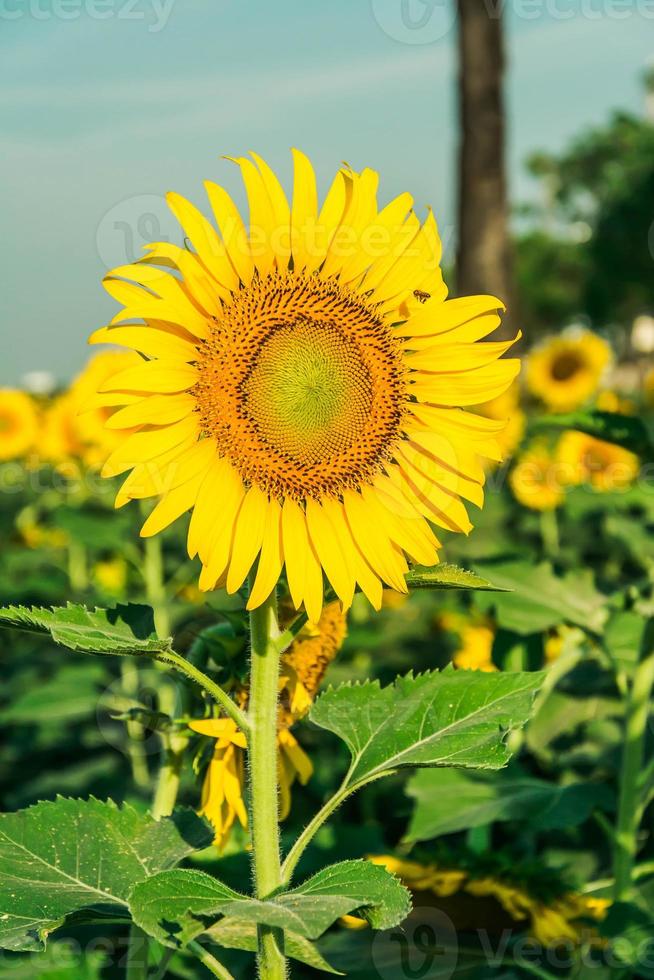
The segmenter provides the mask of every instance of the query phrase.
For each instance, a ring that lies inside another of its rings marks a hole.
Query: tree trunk
[[[459,119],[460,129],[458,207],[458,244],[456,270],[457,294],[490,293],[503,300],[508,310],[502,329],[504,336],[510,332],[509,315],[515,320],[508,217],[507,186],[505,170],[505,122],[503,98],[504,52],[502,17],[502,0],[457,0],[459,55]]]

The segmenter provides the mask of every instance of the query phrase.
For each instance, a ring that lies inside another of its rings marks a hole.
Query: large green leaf
[[[505,740],[509,731],[524,724],[529,716],[534,696],[544,680],[543,673],[490,673],[448,669],[397,678],[394,684],[382,688],[378,682],[343,685],[325,692],[313,705],[309,717],[315,724],[338,735],[350,749],[352,760],[344,787],[354,788],[388,772],[411,766],[446,766],[497,769],[505,765],[511,755]]]
[[[174,866],[189,853],[210,844],[213,833],[206,822],[191,811],[185,810],[158,822],[148,815],[141,815],[128,805],[120,807],[111,802],[59,798],[54,802],[42,802],[25,810],[0,815],[0,946],[7,949],[24,950],[43,950],[47,936],[71,914],[90,908],[96,914],[126,916],[127,897],[134,884],[157,872]]]
[[[256,923],[232,918],[222,919],[206,932],[207,937],[217,944],[226,948],[238,949],[256,953],[258,946],[258,940]],[[284,934],[284,952],[287,957],[310,966],[314,969],[327,973],[342,975],[339,971],[331,967],[313,943],[309,940],[293,932],[287,930]]]
[[[646,459],[654,459],[654,448],[649,432],[642,419],[637,416],[633,416],[596,410],[580,410],[575,412],[549,416],[543,416],[537,420],[536,427],[567,431],[571,429],[585,433],[601,440],[619,445]]]
[[[399,880],[384,869],[362,860],[342,862],[323,869],[300,885],[264,901],[258,900],[236,892],[218,880],[200,871],[179,869],[158,874],[136,885],[130,894],[130,907],[134,922],[160,942],[178,948],[206,931],[212,920],[219,916],[275,927],[308,939],[316,939],[341,916],[356,911],[375,928],[386,929],[397,925],[410,911],[410,895]]]
[[[429,769],[416,773],[408,784],[407,792],[416,802],[406,839],[413,842],[427,840],[443,835],[497,822],[518,820],[527,821],[533,830],[558,829],[575,826],[586,820],[597,806],[610,807],[612,802],[611,792],[605,785],[578,783],[562,786],[530,777],[499,778],[496,774],[490,778],[482,773],[471,773],[458,770]]]
[[[518,560],[477,567],[480,574],[491,576],[495,584],[509,590],[511,594],[483,595],[477,596],[476,603],[481,609],[493,610],[500,626],[523,635],[542,631],[565,622],[576,625],[597,634],[601,633],[607,614],[607,598],[595,589],[590,571],[571,572],[564,577],[557,577],[549,563],[544,562],[536,566],[527,561]]]
[[[493,591],[507,591],[504,588],[497,586],[473,572],[461,568],[452,564],[442,563],[432,567],[414,566],[406,576],[406,582],[410,589],[451,589]]]
[[[153,655],[169,650],[172,642],[168,639],[159,639],[156,634],[152,610],[148,606],[136,604],[120,604],[113,608],[89,610],[82,605],[68,603],[65,607],[47,608],[32,608],[17,606],[0,608],[0,626],[38,633],[49,634],[55,642],[78,651],[101,654],[148,654]]]

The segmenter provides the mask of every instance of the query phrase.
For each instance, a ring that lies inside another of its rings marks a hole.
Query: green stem
[[[550,558],[555,558],[559,555],[560,546],[557,513],[555,508],[541,511],[540,520],[541,536],[544,554]]]
[[[288,885],[304,851],[319,829],[349,796],[380,778],[393,775],[394,771],[390,770],[353,783],[349,783],[350,773],[346,775],[341,786],[333,796],[328,800],[307,825],[295,842],[282,864],[282,880],[284,885]]]
[[[84,593],[88,589],[89,581],[87,552],[84,544],[74,538],[70,538],[68,545],[67,553],[68,559],[68,575],[70,586],[74,594]]]
[[[224,690],[191,662],[173,650],[168,650],[162,653],[157,654],[156,659],[173,667],[199,686],[214,700],[223,707],[226,713],[238,726],[244,733],[248,734],[250,723],[247,716]]]
[[[632,897],[634,885],[634,867],[638,849],[638,833],[641,816],[641,776],[645,754],[645,743],[649,713],[650,700],[654,686],[654,653],[649,653],[637,666],[626,704],[625,732],[621,770],[619,800],[615,839],[614,862],[614,901],[625,901]]]
[[[353,791],[350,787],[342,786],[323,806],[306,826],[291,848],[282,865],[282,876],[284,884],[289,884],[296,867],[304,851],[319,829]]]
[[[160,637],[170,636],[171,624],[166,599],[166,592],[164,575],[163,554],[160,536],[157,535],[144,539],[143,566],[143,575],[147,599],[153,610],[157,632]]]
[[[127,749],[129,756],[134,784],[140,789],[145,789],[149,784],[150,778],[143,743],[143,727],[136,721],[126,721]],[[130,657],[121,658],[120,667],[122,686],[124,694],[133,701],[137,700],[139,687],[139,673],[137,664]]]
[[[249,706],[249,724],[248,749],[252,838],[252,856],[256,898],[265,899],[278,889],[282,881],[280,855],[278,820],[279,807],[278,792],[277,743],[279,664],[280,658],[273,646],[279,635],[276,605],[276,596],[274,590],[267,601],[250,613],[251,664]],[[283,934],[278,930],[259,925],[258,930],[258,968],[260,980],[284,980],[287,976],[286,960],[280,948],[283,944]]]
[[[205,949],[196,941],[191,941],[188,945],[188,950],[194,954],[197,959],[201,961],[213,975],[223,980],[235,980],[232,974],[210,953]]]

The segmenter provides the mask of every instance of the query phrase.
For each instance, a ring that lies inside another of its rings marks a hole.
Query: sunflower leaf
[[[68,799],[60,797],[53,802],[41,802],[24,810],[0,815],[0,947],[12,950],[40,951],[45,948],[47,936],[70,915],[96,917],[100,916],[128,918],[127,897],[134,884],[157,872],[174,866],[192,851],[208,846],[214,836],[207,823],[190,810],[179,810],[171,817],[157,822],[150,815],[141,815],[128,805],[120,807],[110,801]]]
[[[310,940],[318,937],[341,916],[355,911],[374,928],[387,929],[399,924],[410,911],[410,895],[399,880],[382,868],[360,859],[339,863],[323,869],[299,886],[262,901],[236,892],[215,878],[201,871],[180,869],[157,874],[136,885],[130,894],[130,907],[134,922],[164,945],[178,949],[205,932],[211,936],[212,920],[221,916],[228,920],[268,925]]]
[[[250,922],[233,918],[221,919],[216,925],[207,930],[207,935],[212,941],[225,948],[238,949],[251,952],[257,952],[258,944],[256,923]],[[284,951],[286,956],[322,972],[340,975],[344,975],[330,965],[311,941],[287,929],[284,934]]]
[[[153,655],[167,651],[171,646],[171,639],[159,639],[156,634],[152,609],[148,606],[137,604],[121,604],[109,609],[87,609],[84,605],[68,603],[65,607],[48,608],[13,606],[0,608],[0,626],[30,632],[49,634],[56,643],[81,652],[98,654]]]
[[[497,770],[507,763],[511,754],[506,742],[508,732],[525,724],[530,714],[533,700],[544,679],[544,673],[487,673],[447,669],[397,678],[393,684],[383,688],[376,682],[341,685],[322,694],[313,705],[309,717],[313,723],[338,735],[349,747],[352,759],[343,790],[350,791],[385,774],[407,767],[445,766]]]
[[[497,586],[473,572],[461,568],[452,564],[442,563],[432,567],[414,566],[405,577],[406,583],[409,588],[420,589],[454,589],[492,591],[510,591],[505,588]]]
[[[535,428],[539,429],[574,430],[585,433],[598,439],[618,445],[645,459],[654,459],[654,446],[651,435],[642,419],[638,417],[597,410],[581,410],[574,412],[540,417],[535,423]]]
[[[494,823],[517,820],[529,822],[530,827],[542,830],[569,828],[584,822],[595,808],[610,810],[613,805],[612,794],[604,784],[576,783],[560,786],[541,779],[520,775],[503,778],[485,773],[452,770],[422,769],[411,778],[405,792],[416,801],[406,839],[411,843]]]
[[[475,605],[483,611],[493,610],[499,626],[522,635],[528,635],[565,623],[573,624],[593,633],[600,634],[608,616],[607,597],[596,590],[591,570],[572,571],[560,578],[549,563],[543,562],[535,567],[530,561],[516,560],[477,566],[479,573],[492,575],[493,579],[508,590],[512,590],[511,594],[483,595],[475,598]]]

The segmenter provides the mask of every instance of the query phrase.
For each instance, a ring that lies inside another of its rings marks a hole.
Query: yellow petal
[[[366,559],[377,574],[391,586],[401,592],[408,591],[403,576],[406,566],[399,549],[391,544],[386,536],[370,519],[370,515],[359,493],[348,490],[343,495],[346,514],[354,540],[357,541]]]
[[[447,333],[485,315],[492,314],[496,316],[498,311],[502,311],[506,308],[500,299],[490,295],[478,295],[456,298],[442,302],[435,298],[429,300],[413,315],[404,323],[396,327],[397,334],[401,336],[412,337]],[[470,343],[477,338],[468,338]]]
[[[142,326],[126,326],[104,327],[94,332],[88,340],[88,344],[114,344],[130,348],[151,357],[190,362],[196,359],[198,355],[197,347],[172,333],[162,329],[157,329],[151,326]]]
[[[166,198],[169,207],[178,220],[197,252],[202,262],[218,283],[230,290],[238,289],[238,279],[231,264],[228,260],[225,247],[216,231],[203,214],[193,205],[179,194],[169,193]]]
[[[422,377],[414,381],[411,390],[419,401],[445,406],[449,405],[461,407],[469,405],[477,405],[497,397],[509,387],[519,372],[521,362],[517,359],[503,359],[473,372],[444,373],[428,380]]]
[[[228,566],[234,541],[236,522],[245,494],[245,489],[239,476],[229,463],[229,471],[224,480],[217,508],[214,508],[210,535],[205,549],[201,543],[203,566],[200,581],[200,589],[207,590],[215,587],[217,581],[223,577]]]
[[[273,213],[274,222],[272,240],[273,249],[277,257],[277,265],[280,270],[286,268],[291,254],[290,239],[290,208],[284,191],[275,173],[265,161],[257,154],[251,151],[251,155],[258,167],[269,197]]]
[[[351,605],[355,584],[354,577],[334,524],[332,510],[329,504],[322,505],[312,498],[308,498],[306,505],[306,517],[309,535],[319,559],[332,586],[346,608]]]
[[[321,257],[316,242],[317,204],[317,191],[315,174],[310,160],[299,150],[293,148],[294,174],[293,197],[291,215],[291,239],[294,268],[297,272],[306,269],[311,272],[318,266]]]
[[[261,175],[253,163],[246,158],[230,158],[239,166],[245,186],[249,204],[249,231],[250,251],[256,267],[261,277],[266,276],[274,267],[276,255],[272,244],[275,231],[275,220],[272,205],[264,182]]]
[[[193,506],[196,500],[198,491],[204,475],[200,474],[183,483],[164,496],[155,507],[143,525],[140,533],[141,537],[151,537],[170,525]]]
[[[103,477],[109,477],[114,476],[140,463],[153,458],[175,447],[188,438],[198,435],[197,419],[193,416],[172,425],[155,429],[141,430],[127,437],[113,453],[108,458],[101,472]]]
[[[438,344],[420,351],[406,354],[404,359],[411,369],[417,372],[420,377],[428,381],[435,380],[430,376],[444,373],[470,371],[484,367],[501,357],[522,335],[519,331],[515,338],[509,341],[462,344]]]
[[[175,393],[185,391],[192,387],[198,380],[197,370],[192,366],[173,361],[154,360],[120,371],[113,375],[100,386],[99,392],[130,391],[161,393]]]
[[[247,604],[247,609],[254,609],[267,599],[280,577],[283,561],[281,535],[281,508],[278,502],[273,499],[268,501],[263,539],[256,576]]]
[[[187,541],[188,554],[191,559],[199,552],[202,560],[207,562],[210,550],[209,546],[213,530],[225,496],[229,496],[229,486],[233,483],[233,496],[236,497],[237,490],[242,488],[242,482],[227,459],[214,455],[206,472],[204,481],[199,491],[189,526]]]
[[[254,484],[247,492],[240,509],[236,522],[232,554],[227,577],[227,590],[230,594],[236,591],[242,585],[256,558],[262,546],[267,508],[267,496]]]
[[[207,439],[197,440],[197,434],[193,431],[190,436],[174,447],[158,456],[136,465],[119,490],[116,500],[116,508],[133,499],[141,499],[165,494],[207,468],[216,452],[215,441]]]
[[[228,256],[240,280],[246,285],[250,284],[254,271],[254,265],[249,245],[248,235],[239,212],[236,206],[227,192],[222,187],[208,180],[205,185],[209,200],[224,241]]]
[[[181,394],[172,394],[168,395],[152,395],[121,409],[113,414],[105,424],[108,429],[127,429],[146,424],[166,425],[179,421],[192,413],[196,405],[195,399],[191,395]]]
[[[298,610],[303,602],[311,622],[317,622],[320,617],[323,599],[323,583],[321,566],[313,546],[309,538],[305,514],[296,502],[288,498],[284,502],[282,513],[282,533],[284,557],[289,588],[294,605]]]

